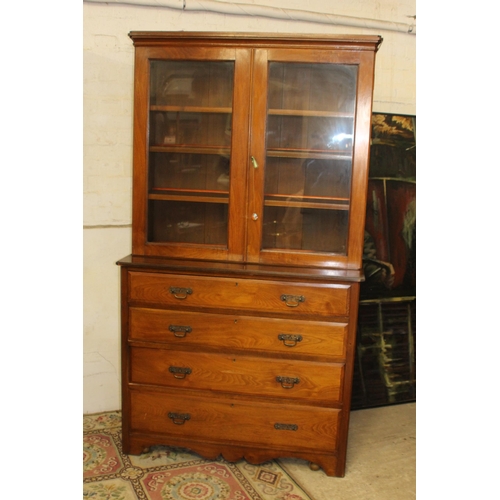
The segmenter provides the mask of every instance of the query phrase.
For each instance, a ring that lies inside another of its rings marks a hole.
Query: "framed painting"
[[[374,113],[372,117],[372,134],[363,262],[365,280],[362,284],[358,320],[357,350],[353,386],[352,409],[372,407],[416,400],[416,372],[415,361],[416,313],[416,116]]]

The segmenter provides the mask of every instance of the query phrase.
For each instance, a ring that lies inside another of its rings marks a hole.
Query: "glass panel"
[[[150,116],[150,146],[164,146],[187,145],[198,146],[205,145],[223,148],[229,148],[231,136],[231,113],[210,113],[208,108],[204,113],[172,112],[151,111]]]
[[[297,249],[346,254],[351,180],[357,66],[330,64],[273,63],[269,65],[268,107],[266,143],[267,152],[264,201],[263,248]]]
[[[228,197],[229,179],[229,158],[224,155],[187,153],[150,153],[150,193],[171,190],[178,190],[207,191],[206,195],[211,196],[215,193]]]
[[[150,101],[151,105],[217,107],[232,107],[233,82],[234,62],[227,62],[209,61],[205,62],[197,61],[162,61],[151,61],[151,78]]]
[[[149,115],[148,212],[148,242],[170,242],[227,245],[232,105],[234,62],[168,61],[151,61],[150,111]]]
[[[179,201],[149,200],[149,241],[156,242],[171,242],[222,245],[227,245],[227,227],[228,205],[220,203],[186,202]]]
[[[312,209],[289,207],[267,207],[264,212],[263,235],[263,248],[279,248],[305,250],[323,252],[333,252],[342,254],[346,252],[344,235],[347,230],[348,218],[348,212],[322,209]]]

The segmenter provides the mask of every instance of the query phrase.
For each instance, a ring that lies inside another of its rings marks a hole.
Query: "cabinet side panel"
[[[122,396],[122,423],[123,449],[124,453],[128,453],[130,448],[130,443],[129,439],[130,433],[130,427],[129,423],[130,409],[129,372],[129,348],[128,344],[129,328],[128,284],[128,278],[129,274],[127,268],[121,267],[121,374]]]
[[[355,352],[358,308],[359,298],[359,283],[355,283],[351,288],[350,301],[350,312],[346,351],[346,363],[345,370],[343,399],[342,403],[345,411],[342,412],[342,417],[339,423],[338,432],[339,431],[337,444],[338,450],[337,475],[343,478],[345,471],[347,445],[350,411]]]

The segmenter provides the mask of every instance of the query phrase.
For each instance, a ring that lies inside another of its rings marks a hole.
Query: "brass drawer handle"
[[[174,325],[170,325],[169,327],[169,331],[173,332],[175,337],[179,338],[183,338],[185,337],[187,333],[191,333],[192,329],[190,326]]]
[[[301,379],[297,378],[294,378],[288,377],[276,376],[276,381],[281,384],[281,386],[285,389],[290,389],[294,387],[294,385],[299,383]]]
[[[296,346],[299,341],[300,343],[303,339],[304,338],[300,335],[288,334],[278,334],[278,339],[283,342],[284,345],[288,347],[292,347]]]
[[[191,368],[185,367],[180,367],[170,366],[169,368],[169,372],[173,374],[175,379],[185,379],[187,375],[191,374],[192,372]]]
[[[277,430],[296,431],[298,430],[298,425],[294,424],[275,423],[274,428]]]
[[[179,425],[183,425],[188,419],[189,421],[191,417],[189,413],[184,413],[186,414],[180,413],[174,413],[170,412],[168,413],[168,417],[172,420],[174,424]]]
[[[300,303],[305,301],[305,297],[301,295],[295,296],[297,295],[288,295],[284,294],[282,295],[281,295],[280,299],[285,302],[288,307],[297,307]]]
[[[191,288],[175,287],[170,287],[169,290],[174,296],[175,298],[180,299],[182,300],[187,298],[187,296],[192,294],[193,292]]]

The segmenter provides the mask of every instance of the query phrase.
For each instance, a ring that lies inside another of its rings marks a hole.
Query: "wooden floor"
[[[370,409],[356,410],[351,413],[346,470],[345,478],[334,478],[326,476],[322,471],[311,471],[306,462],[290,459],[281,459],[280,463],[315,500],[408,500],[416,498],[416,403],[402,404]]]

